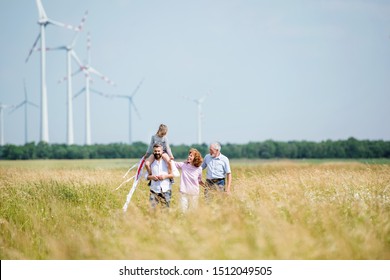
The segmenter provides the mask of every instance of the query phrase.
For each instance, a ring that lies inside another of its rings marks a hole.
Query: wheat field
[[[120,160],[35,161],[0,161],[0,259],[5,260],[85,260],[245,260],[362,260],[390,260],[390,162],[368,163],[353,161],[251,161],[239,160],[231,162],[233,178],[231,195],[220,194],[207,204],[201,195],[199,206],[195,211],[181,213],[178,199],[179,177],[174,181],[172,205],[169,210],[150,211],[147,181],[141,180],[126,213],[121,210],[133,182],[130,182],[115,190],[123,181],[123,175],[136,160]]]

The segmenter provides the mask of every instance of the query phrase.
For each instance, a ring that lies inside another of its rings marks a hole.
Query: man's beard
[[[162,155],[158,153],[154,153],[154,155],[155,159],[159,160],[160,159]]]

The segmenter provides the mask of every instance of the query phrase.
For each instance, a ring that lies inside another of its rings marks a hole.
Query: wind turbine
[[[88,60],[86,64],[83,64],[76,54],[74,52],[72,56],[78,64],[80,68],[78,72],[82,71],[85,75],[85,79],[86,83],[84,88],[79,91],[75,96],[75,97],[85,91],[85,119],[86,125],[85,123],[86,132],[85,130],[86,136],[86,145],[91,145],[91,132],[90,109],[90,90],[91,74],[97,75],[103,80],[109,84],[115,86],[115,83],[105,76],[98,71],[90,65],[90,52],[91,44],[90,35],[88,32],[87,39],[87,46]]]
[[[72,57],[75,57],[74,46],[78,37],[79,32],[77,32],[74,37],[70,45],[64,45],[54,48],[47,48],[47,50],[66,50],[67,71],[67,75],[65,79],[67,82],[67,144],[70,145],[74,144],[73,116],[73,105],[72,98],[73,100],[72,85],[72,75],[71,71],[72,68],[71,63]],[[84,17],[83,17],[79,26],[78,31],[82,31],[82,28],[85,22],[88,12],[86,10]]]
[[[0,146],[3,146],[4,144],[4,135],[3,118],[3,110],[6,109],[14,107],[15,106],[11,105],[4,104],[0,102]]]
[[[9,114],[13,113],[15,111],[20,108],[20,107],[25,106],[24,110],[25,124],[25,144],[29,143],[28,142],[28,112],[27,114],[28,105],[38,108],[40,107],[34,103],[29,101],[27,93],[25,79],[24,82],[24,91],[25,99],[12,110]]]
[[[41,48],[41,68],[40,66],[41,74],[41,115],[40,140],[49,143],[48,118],[47,90],[46,83],[46,39],[45,30],[47,25],[51,24],[76,31],[78,31],[78,27],[76,27],[53,20],[48,17],[43,7],[41,0],[36,0],[36,4],[38,9],[39,18],[38,23],[40,26],[40,32],[33,45],[25,61],[27,63],[39,40],[41,44],[40,50]]]
[[[141,118],[138,110],[134,103],[133,99],[135,95],[138,91],[142,84],[144,80],[143,78],[133,91],[131,95],[113,95],[105,94],[101,92],[92,89],[90,90],[101,95],[105,97],[112,98],[121,98],[128,99],[129,105],[128,103],[129,115],[129,144],[132,144],[132,117],[131,110],[132,112],[132,107],[133,107],[138,117]]]
[[[202,111],[202,105],[207,96],[211,94],[209,93],[207,93],[207,94],[200,98],[196,99],[192,99],[186,96],[183,97],[196,103],[197,105],[197,119],[198,125],[197,138],[197,142],[200,146],[202,143],[202,116],[203,118]]]

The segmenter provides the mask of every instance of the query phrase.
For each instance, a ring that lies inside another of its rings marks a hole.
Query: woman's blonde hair
[[[197,149],[193,148],[192,147],[189,151],[189,154],[193,154],[194,155],[193,164],[195,167],[199,167],[203,163],[203,159],[201,154]]]
[[[166,135],[168,130],[168,127],[166,125],[162,124],[161,123],[156,134],[157,136],[162,137]]]

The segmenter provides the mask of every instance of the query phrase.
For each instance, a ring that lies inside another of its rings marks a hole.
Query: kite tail
[[[145,159],[146,158],[142,157],[138,165],[138,166],[134,181],[131,189],[127,196],[126,201],[122,209],[123,209],[124,212],[126,212],[129,204],[131,200],[133,194],[138,184],[141,177],[142,177],[144,164],[145,163]]]

